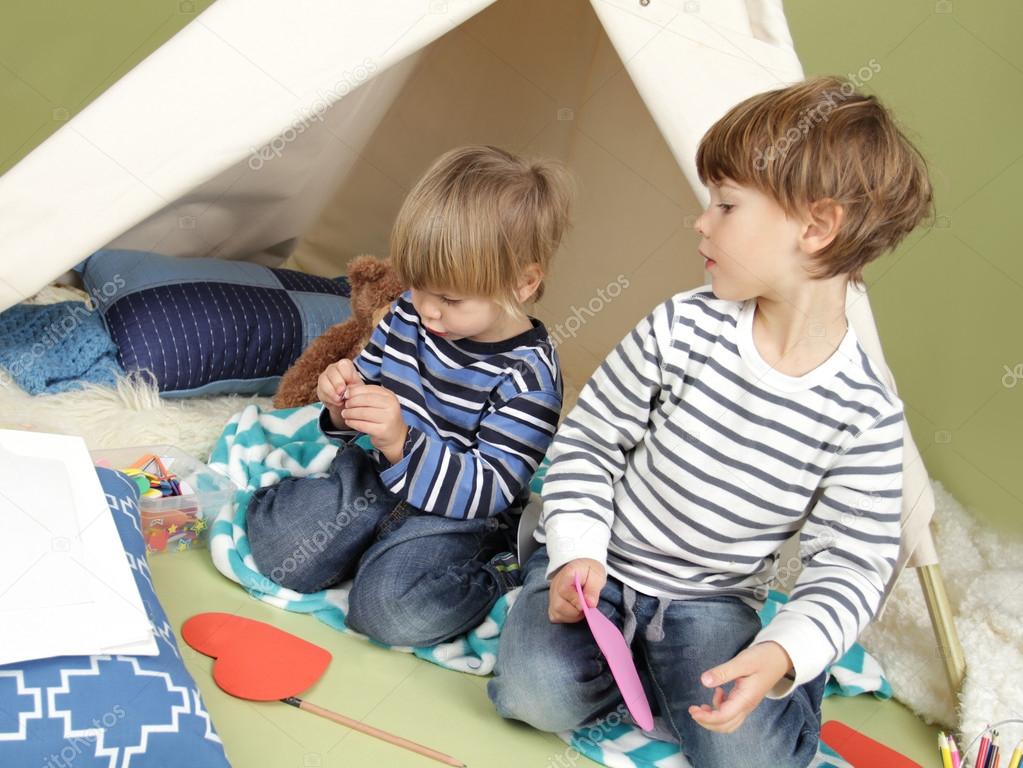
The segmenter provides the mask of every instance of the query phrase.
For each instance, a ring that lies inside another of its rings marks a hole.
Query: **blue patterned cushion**
[[[191,768],[228,768],[229,764],[196,684],[185,668],[170,624],[153,590],[140,531],[137,486],[115,471],[98,467],[97,471],[142,599],[157,636],[159,656],[65,656],[0,666],[0,767],[69,766],[76,768],[162,768],[187,765]]]
[[[87,291],[93,296],[118,351],[119,362],[128,371],[144,369],[151,371],[162,394],[179,397],[231,393],[274,394],[281,377],[308,344],[331,326],[350,317],[349,288],[346,278],[330,279],[251,263],[211,258],[178,258],[140,251],[101,250],[86,260],[82,276]]]

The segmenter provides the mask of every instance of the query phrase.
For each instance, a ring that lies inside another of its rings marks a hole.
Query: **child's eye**
[[[447,305],[455,305],[460,304],[461,300],[446,298],[448,297],[442,297],[443,303]]]
[[[723,203],[719,203],[718,206],[720,208],[724,211],[725,214],[729,213],[735,206],[732,204]]]

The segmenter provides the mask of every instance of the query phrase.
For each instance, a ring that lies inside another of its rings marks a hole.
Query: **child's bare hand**
[[[715,688],[712,705],[689,706],[689,712],[695,721],[708,730],[723,733],[730,733],[737,729],[792,666],[786,651],[776,642],[763,642],[750,646],[725,663],[702,674],[701,681],[707,688]],[[735,683],[726,696],[722,686],[734,679]]]
[[[375,448],[383,453],[392,464],[401,460],[403,446],[409,430],[404,420],[397,397],[392,392],[381,386],[360,384],[349,386],[341,415],[349,427],[369,435]]]
[[[341,414],[344,398],[350,386],[363,383],[361,376],[351,360],[343,359],[328,366],[319,376],[317,390],[318,399],[327,407],[335,427],[343,429],[346,425]]]
[[[574,575],[578,573],[588,607],[596,607],[600,594],[607,580],[605,568],[600,562],[585,557],[568,562],[556,572],[551,582],[549,593],[549,617],[552,623],[571,623],[579,621],[583,617],[582,608],[574,582]]]

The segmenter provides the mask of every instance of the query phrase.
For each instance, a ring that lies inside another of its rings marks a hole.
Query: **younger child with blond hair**
[[[368,453],[352,443],[340,449],[326,477],[290,479],[256,492],[247,511],[248,537],[258,569],[282,585],[303,592],[317,591],[354,577],[347,614],[348,626],[388,645],[430,646],[463,633],[481,622],[500,595],[521,583],[514,549],[518,515],[529,493],[528,484],[553,439],[561,408],[562,380],[556,355],[543,324],[526,314],[530,304],[542,295],[544,278],[568,222],[569,178],[560,165],[549,161],[527,161],[495,147],[471,146],[450,151],[438,159],[406,197],[393,228],[390,253],[398,276],[412,288],[398,299],[356,359],[333,363],[320,375],[321,427],[326,435],[351,443],[360,434],[368,435],[374,449]]]

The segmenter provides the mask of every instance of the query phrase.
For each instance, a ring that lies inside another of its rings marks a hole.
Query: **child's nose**
[[[707,233],[705,228],[705,224],[707,211],[705,211],[697,217],[694,228],[697,233],[703,237],[707,237]]]

